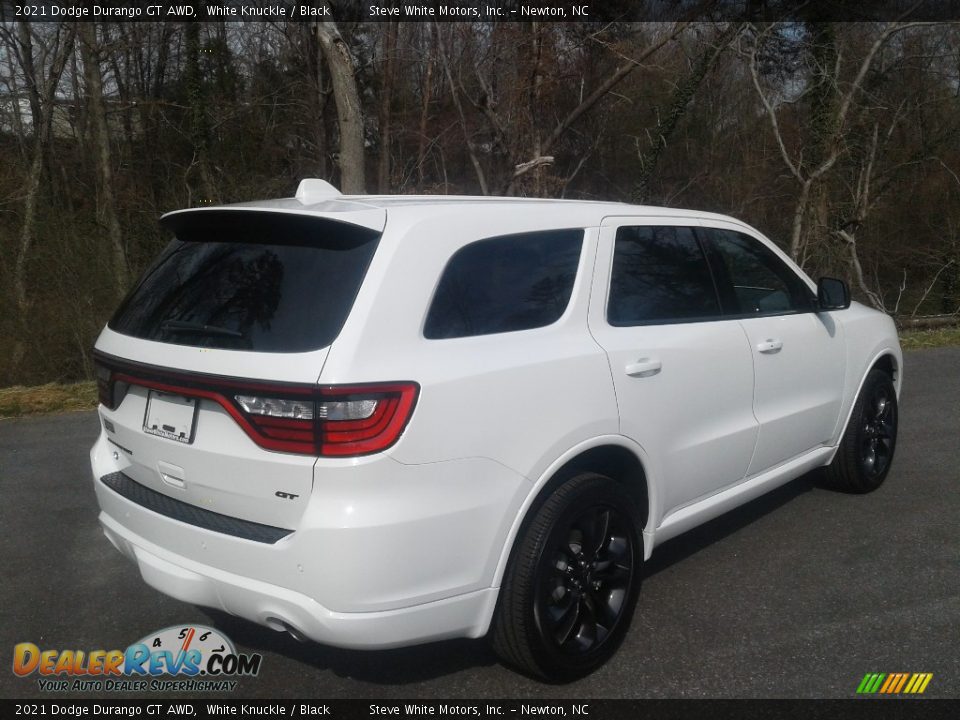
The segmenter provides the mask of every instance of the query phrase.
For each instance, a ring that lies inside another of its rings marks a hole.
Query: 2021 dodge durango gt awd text
[[[337,647],[384,648],[448,638],[486,636],[504,661],[528,673],[558,681],[583,676],[611,657],[627,631],[640,588],[641,566],[658,544],[819,466],[839,489],[866,493],[882,484],[894,456],[902,357],[892,320],[851,300],[845,283],[825,277],[815,284],[767,239],[737,219],[706,213],[610,203],[463,197],[343,196],[322,180],[304,180],[295,198],[172,212],[160,221],[174,237],[113,316],[95,344],[102,430],[90,454],[101,523],[108,540],[137,563],[145,581],[165,594]]]

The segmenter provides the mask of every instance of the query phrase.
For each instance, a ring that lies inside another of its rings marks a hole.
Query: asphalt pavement
[[[482,641],[453,641],[391,651],[359,652],[299,643],[286,635],[163,596],[142,582],[137,568],[116,551],[100,532],[87,454],[99,428],[93,411],[0,422],[0,698],[40,697],[36,677],[18,678],[11,672],[13,645],[30,641],[45,649],[122,649],[156,629],[198,622],[224,631],[242,651],[264,655],[259,677],[242,679],[235,692],[223,697],[334,698],[850,698],[866,672],[932,672],[925,696],[960,698],[960,347],[907,353],[898,450],[891,473],[881,490],[866,496],[845,495],[822,487],[813,473],[658,548],[648,566],[635,621],[617,657],[589,678],[564,686],[543,685],[501,666]]]

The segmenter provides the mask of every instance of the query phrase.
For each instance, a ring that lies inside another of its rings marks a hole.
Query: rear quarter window
[[[584,233],[583,229],[563,229],[501,236],[473,242],[454,253],[443,272],[427,315],[423,334],[429,339],[446,339],[526,330],[550,325],[559,319],[569,303],[582,249]]]
[[[305,352],[329,346],[339,333],[355,299],[377,245],[380,233],[323,218],[257,211],[202,211],[172,215],[161,222],[175,237],[139,281],[108,324],[111,329],[130,336],[160,342],[201,347],[279,353]]]

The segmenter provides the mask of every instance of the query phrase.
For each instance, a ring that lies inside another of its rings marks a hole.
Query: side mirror
[[[818,282],[817,289],[818,306],[820,310],[840,310],[847,309],[851,304],[849,287],[843,280],[827,277],[821,277]]]

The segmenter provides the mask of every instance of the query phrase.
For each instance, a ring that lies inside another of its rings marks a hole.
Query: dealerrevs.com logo
[[[52,692],[63,691],[120,692],[143,691],[173,691],[182,692],[205,691],[233,691],[238,683],[237,677],[258,675],[262,659],[262,655],[237,653],[231,640],[219,630],[199,625],[171,626],[147,636],[123,650],[106,650],[42,649],[29,641],[14,646],[13,671],[19,677],[37,676],[39,690]]]

